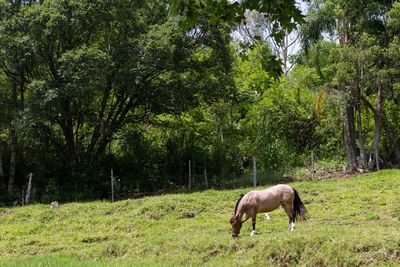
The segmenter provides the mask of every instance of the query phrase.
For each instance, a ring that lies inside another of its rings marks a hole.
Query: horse
[[[287,214],[289,219],[289,231],[295,231],[295,220],[299,218],[304,221],[307,220],[307,211],[303,203],[300,198],[298,191],[292,187],[284,184],[280,184],[264,190],[254,190],[247,193],[244,196],[242,193],[236,204],[232,218],[229,220],[232,227],[232,237],[237,237],[239,234],[243,223],[250,218],[252,218],[252,229],[251,236],[255,234],[256,219],[257,213],[265,213],[267,220],[269,217],[266,213],[275,210],[281,206]],[[242,218],[245,213],[245,217],[243,221]]]

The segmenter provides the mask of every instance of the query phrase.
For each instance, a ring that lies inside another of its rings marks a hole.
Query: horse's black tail
[[[305,207],[300,198],[298,191],[294,188],[292,188],[294,192],[293,212],[293,219],[298,219],[300,216],[300,219],[304,221],[308,219],[307,211]]]

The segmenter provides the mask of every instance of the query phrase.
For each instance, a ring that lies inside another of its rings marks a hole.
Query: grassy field
[[[230,234],[229,220],[238,196],[249,189],[198,192],[190,194],[176,194],[110,203],[106,202],[74,203],[62,204],[59,209],[50,209],[48,204],[0,210],[0,266],[169,266],[192,265],[231,266],[242,265],[271,266],[275,265],[342,266],[373,265],[400,266],[400,171],[389,170],[342,180],[333,179],[320,181],[297,182],[290,185],[297,188],[309,212],[310,221],[298,223],[296,232],[289,232],[286,215],[282,209],[271,212],[272,222],[266,222],[260,213],[257,225],[258,235],[250,237],[251,221],[245,222],[240,238],[233,239]]]

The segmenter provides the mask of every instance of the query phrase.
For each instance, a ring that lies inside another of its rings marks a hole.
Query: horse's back
[[[291,186],[284,184],[278,184],[276,185],[271,187],[264,190],[274,191],[289,192],[293,192],[293,190]]]
[[[264,190],[253,191],[249,192],[250,204],[255,207],[258,213],[263,212],[268,212],[272,211],[276,209],[280,206],[282,202],[290,201],[293,196],[293,190],[290,186],[283,184],[279,184]]]
[[[280,200],[281,200],[289,195],[293,195],[294,192],[292,187],[288,185],[284,184],[280,184],[276,185],[261,191],[262,193],[263,191],[265,195],[273,195],[280,198]]]
[[[285,203],[290,202],[290,203],[293,202],[294,198],[294,191],[292,187],[288,185],[284,184],[280,184],[273,187],[276,187],[276,190],[280,192],[281,196],[281,202]]]

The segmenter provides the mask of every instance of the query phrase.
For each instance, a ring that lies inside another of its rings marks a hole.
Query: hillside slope
[[[252,265],[262,266],[279,265],[315,265],[324,266],[380,264],[400,265],[400,170],[389,170],[344,180],[332,179],[328,180],[293,183],[308,209],[310,221],[298,223],[296,232],[287,232],[288,221],[282,208],[270,213],[273,222],[266,222],[260,214],[257,225],[258,235],[250,237],[251,221],[245,223],[240,237],[234,240],[230,234],[229,220],[238,196],[251,189],[219,191],[212,190],[188,194],[176,194],[110,203],[106,202],[74,203],[61,205],[59,209],[50,209],[48,205],[36,205],[11,209],[9,214],[0,211],[0,266],[78,266],[209,265],[215,266]]]

